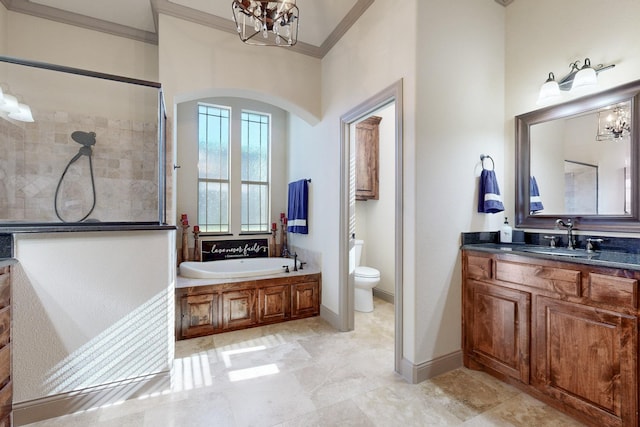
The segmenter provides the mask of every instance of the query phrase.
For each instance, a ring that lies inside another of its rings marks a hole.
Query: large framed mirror
[[[576,230],[640,232],[640,185],[639,181],[640,133],[640,79],[615,88],[516,116],[516,227],[552,229],[557,218],[572,218],[576,224]]]

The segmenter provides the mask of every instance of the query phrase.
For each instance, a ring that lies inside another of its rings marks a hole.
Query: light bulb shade
[[[30,108],[28,105],[20,103],[19,106],[19,112],[10,112],[8,115],[9,118],[20,121],[25,122],[35,122]]]
[[[597,85],[597,78],[596,71],[588,65],[586,65],[581,69],[576,74],[573,81],[572,89],[589,88]]]
[[[5,94],[3,97],[4,101],[4,102],[0,107],[0,111],[3,111],[9,113],[19,113],[20,109],[18,101],[16,97],[12,95]]]
[[[540,90],[537,102],[538,105],[545,104],[554,101],[560,97],[560,89],[558,83],[554,79],[553,73],[549,73],[549,77],[547,81],[542,85]]]

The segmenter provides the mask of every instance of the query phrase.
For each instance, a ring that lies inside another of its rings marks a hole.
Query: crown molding
[[[494,0],[501,5],[506,7],[507,6],[513,2],[515,0]]]
[[[83,28],[102,32],[113,35],[124,37],[143,42],[157,45],[158,41],[157,33],[150,32],[115,23],[110,22],[87,16],[31,2],[27,0],[0,0],[9,11],[25,14]]]
[[[163,14],[236,35],[237,31],[232,20],[224,18],[171,2],[167,0],[150,0],[156,32],[150,32],[51,7],[39,4],[26,0],[0,0],[7,10],[30,15],[63,23],[157,45],[158,41],[158,15]],[[282,47],[295,52],[321,59],[328,53],[367,9],[373,4],[375,0],[358,0],[348,13],[319,47],[314,45],[300,41],[291,47]]]
[[[320,47],[321,58],[325,56],[337,43],[366,10],[373,4],[375,0],[358,0],[356,3],[348,13],[325,40]]]

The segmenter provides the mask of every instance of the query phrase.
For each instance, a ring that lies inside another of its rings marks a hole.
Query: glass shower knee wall
[[[53,225],[88,223],[140,223],[165,224],[165,114],[161,88],[159,83],[0,56],[0,87],[5,95],[15,96],[21,104],[29,105],[34,122],[15,120],[0,104],[0,225],[48,224]]]

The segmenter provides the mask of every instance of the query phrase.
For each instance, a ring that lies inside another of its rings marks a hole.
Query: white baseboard
[[[421,382],[463,366],[463,354],[461,349],[457,351],[417,365],[415,365],[403,358],[401,362],[401,375],[408,383],[415,384]]]
[[[56,417],[89,410],[118,402],[143,396],[149,394],[166,390],[171,387],[171,378],[169,370],[158,373],[123,381],[76,391],[68,392],[13,404],[13,420],[16,427]]]

